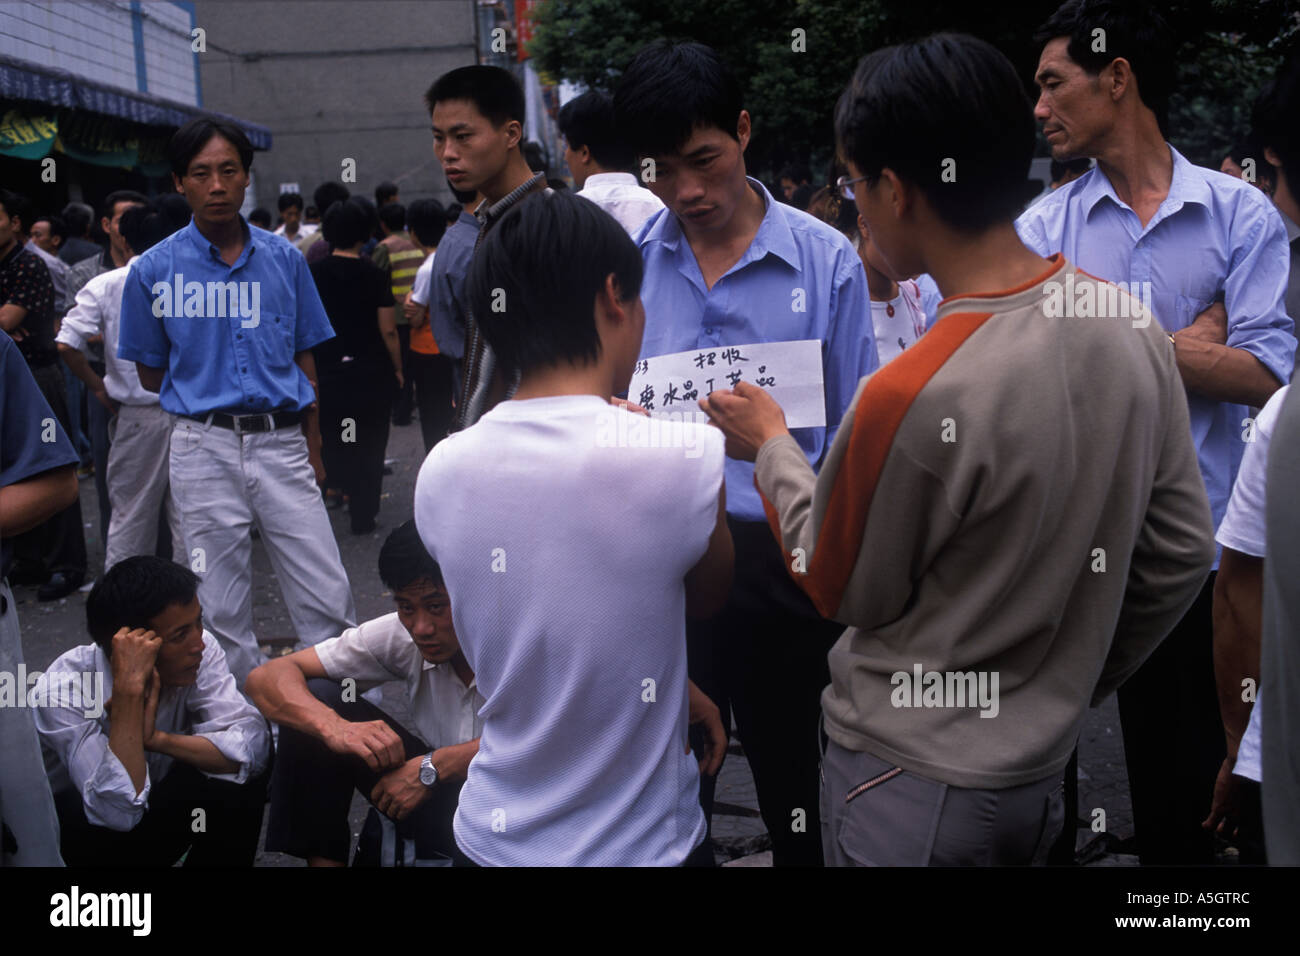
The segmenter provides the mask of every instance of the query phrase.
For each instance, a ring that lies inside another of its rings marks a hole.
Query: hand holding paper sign
[[[717,390],[699,400],[699,406],[709,417],[712,424],[718,427],[726,436],[726,453],[729,457],[754,462],[758,451],[767,440],[788,433],[785,416],[779,404],[762,388],[740,380],[731,391]]]

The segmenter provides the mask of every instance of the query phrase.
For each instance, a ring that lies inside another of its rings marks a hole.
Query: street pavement
[[[1136,859],[1119,844],[1132,836],[1132,819],[1117,708],[1113,695],[1103,706],[1089,713],[1080,742],[1080,816],[1091,822],[1094,808],[1104,809],[1108,835],[1079,829],[1078,848],[1093,844],[1089,865],[1136,865]],[[424,455],[418,424],[391,429],[387,452],[394,473],[385,479],[378,529],[367,535],[353,536],[343,510],[328,512],[352,586],[359,621],[379,616],[394,610],[392,599],[379,580],[376,563],[381,543],[392,529],[412,516],[413,487]],[[715,798],[723,812],[715,812],[713,823],[715,858],[721,863],[736,865],[770,865],[770,842],[758,813],[753,781],[742,752],[743,742],[734,744],[722,768]],[[28,670],[44,670],[61,652],[90,640],[85,631],[84,605],[87,588],[57,602],[39,603],[33,588],[14,587]],[[277,581],[261,541],[253,541],[254,629],[263,644],[292,645],[295,635]],[[104,553],[93,479],[81,480],[81,500],[90,565],[93,574],[101,573]],[[383,705],[398,720],[406,716],[399,684],[385,685]],[[351,817],[354,838],[359,832],[368,805],[359,795],[354,799]],[[300,865],[294,858],[261,852],[257,862],[271,867]]]

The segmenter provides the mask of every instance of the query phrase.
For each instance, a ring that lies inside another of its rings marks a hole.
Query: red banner
[[[534,28],[533,15],[543,0],[515,0],[517,50],[517,60],[521,62],[529,58],[525,46],[532,38]]]

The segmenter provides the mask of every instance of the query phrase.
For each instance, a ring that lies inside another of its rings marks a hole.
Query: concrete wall
[[[42,2],[0,2],[0,54],[62,69],[88,79],[129,90],[147,92],[188,105],[199,105],[188,5],[165,2],[139,3],[138,15],[142,45],[137,48],[135,22],[137,16],[128,0],[113,3],[106,0],[46,0]],[[140,82],[137,60],[144,64],[144,84]]]
[[[447,202],[451,197],[433,153],[428,114],[422,102],[423,93],[437,76],[454,67],[476,63],[473,0],[279,0],[273,3],[232,0],[196,0],[195,24],[206,31],[207,52],[199,54],[204,106],[268,126],[273,133],[273,149],[255,155],[255,202],[273,211],[281,183],[298,183],[308,203],[313,189],[325,179],[340,180],[345,159],[355,160],[356,181],[344,183],[351,191],[373,197],[374,186],[385,179],[398,182],[402,202],[430,195]]]

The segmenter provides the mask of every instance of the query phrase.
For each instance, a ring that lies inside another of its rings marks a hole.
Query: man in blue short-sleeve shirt
[[[192,223],[144,253],[130,270],[123,294],[118,357],[135,361],[144,387],[159,393],[162,408],[176,417],[171,442],[171,481],[193,569],[200,575],[199,599],[239,684],[262,660],[252,628],[250,528],[257,522],[300,641],[312,645],[356,624],[353,598],[317,485],[324,479],[316,402],[315,364],[310,349],[334,335],[305,261],[287,241],[248,224],[239,213],[248,181],[253,149],[240,129],[231,125],[200,118],[179,129],[169,146],[174,182],[193,210]]]

